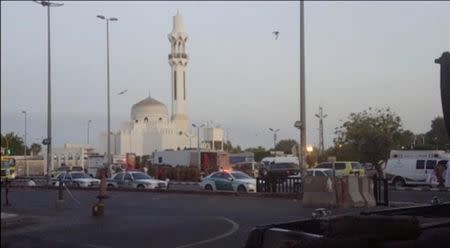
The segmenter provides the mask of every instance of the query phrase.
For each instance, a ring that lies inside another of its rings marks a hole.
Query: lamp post
[[[107,163],[108,171],[110,168],[111,161],[110,134],[110,82],[110,66],[109,45],[109,22],[112,21],[118,21],[118,19],[114,17],[106,17],[102,15],[97,15],[97,18],[101,19],[106,21],[106,39],[107,45],[106,43],[107,55],[107,107],[107,158]]]
[[[26,148],[27,150],[27,113],[24,109],[22,112],[24,115],[24,160],[26,169],[26,173],[27,177],[29,175],[29,171],[28,166],[26,155],[27,155]]]
[[[201,168],[201,164],[200,147],[200,134],[199,136],[200,128],[201,128],[205,126],[204,122],[203,124],[199,125],[193,124],[191,125],[195,128],[197,128],[197,144],[198,160],[198,164],[199,168]]]
[[[274,148],[274,153],[276,149],[275,147],[276,147],[277,136],[277,132],[281,130],[280,129],[276,129],[276,130],[272,128],[269,128],[270,131],[273,132]]]
[[[304,1],[302,0],[300,3],[300,119],[301,123],[300,130],[300,147],[301,161],[299,161],[302,165],[302,175],[303,177],[305,167],[306,155],[305,157],[306,149],[306,123],[305,90],[305,54],[304,50],[305,46],[304,27]]]
[[[43,6],[43,7],[47,7],[47,49],[48,71],[48,88],[47,99],[48,97],[47,104],[47,138],[43,140],[43,144],[47,146],[47,184],[50,184],[51,175],[50,174],[50,168],[52,160],[51,155],[52,148],[51,133],[52,128],[51,121],[51,61],[50,30],[50,7],[58,7],[63,6],[63,3],[54,3],[47,0],[43,1],[33,1],[35,2]]]
[[[90,141],[89,140],[90,128],[90,124],[92,121],[93,120],[88,120],[87,127],[87,143],[88,145]]]

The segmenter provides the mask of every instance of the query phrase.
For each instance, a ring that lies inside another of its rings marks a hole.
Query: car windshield
[[[294,164],[285,163],[282,163],[278,164],[273,164],[269,165],[269,169],[297,169],[297,166]]]
[[[90,176],[85,173],[71,173],[71,175],[73,179],[84,178],[91,178]]]
[[[152,179],[151,177],[143,173],[133,173],[133,177],[135,180],[142,179]]]
[[[231,172],[231,175],[236,179],[249,179],[252,178],[248,175],[244,173],[240,172]]]

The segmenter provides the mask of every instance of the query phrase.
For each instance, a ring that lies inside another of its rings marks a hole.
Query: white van
[[[442,157],[430,157],[426,158],[391,158],[382,166],[384,166],[383,170],[386,177],[390,183],[398,187],[408,185],[430,185],[427,181],[429,174],[433,173],[434,169],[437,165],[442,165],[446,166],[449,160],[448,158]]]
[[[261,160],[261,163],[265,165],[267,165],[273,163],[295,163],[293,164],[299,165],[299,162],[298,157],[294,156],[281,156],[279,157],[266,157]]]

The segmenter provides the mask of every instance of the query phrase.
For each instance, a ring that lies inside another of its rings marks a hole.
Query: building
[[[171,68],[171,112],[170,114],[165,104],[149,96],[131,106],[130,120],[124,123],[119,130],[111,133],[110,149],[112,154],[119,154],[134,153],[138,156],[151,155],[156,151],[169,150],[182,150],[197,146],[197,136],[195,131],[191,126],[188,114],[188,96],[187,91],[186,68],[190,57],[186,54],[186,44],[188,40],[188,36],[184,29],[183,17],[178,13],[173,18],[173,27],[172,32],[168,34],[171,49],[168,57],[168,61]],[[217,130],[208,133],[211,143],[215,147],[224,147],[214,143],[217,139],[223,139],[218,128]],[[100,143],[99,152],[103,154],[107,152],[107,137],[105,132],[100,138]]]
[[[97,155],[99,154],[95,152],[95,148],[91,145],[87,144],[79,144],[67,143],[61,148],[53,148],[51,156],[52,156],[53,160],[51,164],[51,170],[58,168],[63,164],[70,167],[77,166],[85,168],[87,164],[87,160],[89,156]],[[44,161],[45,166],[47,160],[45,154],[43,157]]]

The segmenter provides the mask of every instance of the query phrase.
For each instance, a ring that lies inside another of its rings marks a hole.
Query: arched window
[[[138,120],[136,118],[135,123],[138,123]]]
[[[145,117],[144,120],[144,122],[148,123],[148,117]]]
[[[162,117],[159,117],[159,121],[162,121]]]

